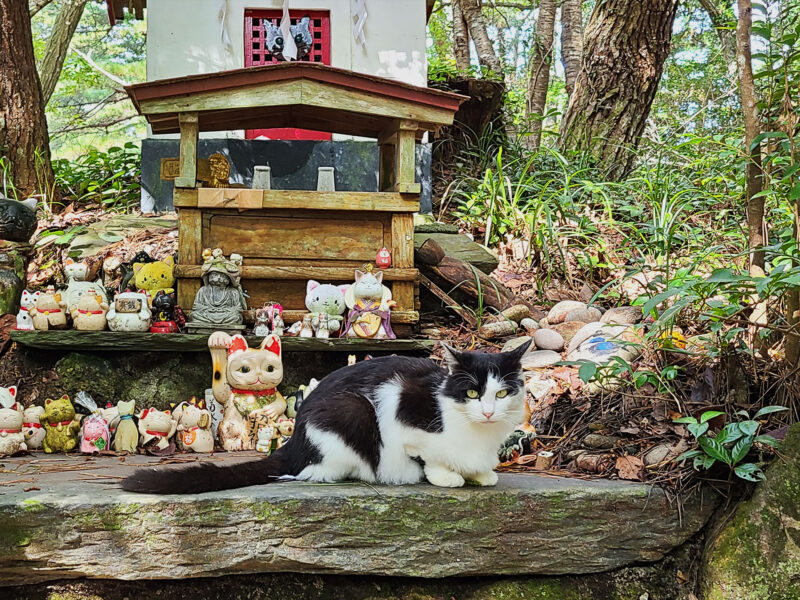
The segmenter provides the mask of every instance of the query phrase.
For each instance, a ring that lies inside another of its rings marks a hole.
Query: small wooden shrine
[[[413,214],[419,210],[420,185],[415,182],[415,144],[425,132],[437,132],[442,126],[451,124],[463,96],[312,63],[294,62],[141,83],[126,88],[139,112],[145,116],[154,134],[180,133],[180,174],[175,180],[174,202],[179,218],[179,259],[175,270],[179,305],[190,308],[201,283],[202,252],[206,248],[221,248],[225,254],[238,253],[244,258],[242,277],[250,309],[269,301],[282,303],[287,324],[302,319],[307,279],[337,283],[352,283],[354,270],[374,261],[378,251],[385,246],[391,253],[392,267],[383,270],[383,280],[391,289],[397,306],[392,315],[392,323],[409,324],[418,321],[417,271],[413,259]],[[378,192],[279,190],[203,187],[197,176],[199,132],[257,128],[262,127],[296,127],[376,139],[380,149],[380,170]]]

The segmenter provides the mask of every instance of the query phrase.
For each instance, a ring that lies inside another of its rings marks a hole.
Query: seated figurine
[[[229,260],[225,258],[220,249],[215,249],[211,255],[205,261],[202,267],[202,277],[203,285],[199,290],[195,298],[190,319],[187,325],[191,333],[222,331],[235,333],[244,329],[242,311],[248,307],[240,284],[241,274],[241,256],[232,254]]]

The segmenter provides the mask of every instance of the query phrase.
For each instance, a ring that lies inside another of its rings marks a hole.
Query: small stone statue
[[[233,333],[244,330],[242,313],[247,307],[245,297],[240,284],[241,276],[241,256],[234,254],[227,260],[220,249],[215,249],[202,265],[202,277],[203,285],[198,292],[194,301],[191,318],[187,325],[191,333],[205,333],[217,331],[224,331]]]

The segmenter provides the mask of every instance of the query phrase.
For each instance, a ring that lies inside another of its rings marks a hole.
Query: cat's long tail
[[[271,483],[281,476],[287,474],[285,454],[279,451],[274,454],[256,460],[220,465],[208,462],[204,462],[176,467],[150,467],[138,469],[121,483],[122,488],[127,491],[140,493],[163,494],[194,494]]]

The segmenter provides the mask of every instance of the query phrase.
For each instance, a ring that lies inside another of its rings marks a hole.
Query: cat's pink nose
[[[489,412],[485,411],[483,411],[483,413],[487,420],[490,420],[494,413],[494,411]]]

